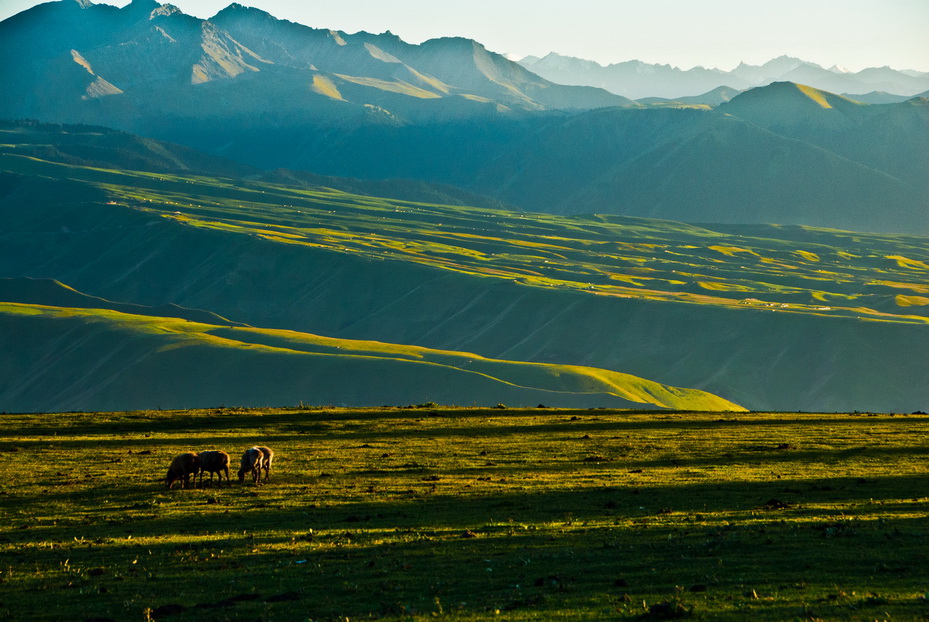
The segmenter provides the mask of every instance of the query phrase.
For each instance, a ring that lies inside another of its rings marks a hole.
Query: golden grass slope
[[[237,399],[249,404],[311,402],[334,403],[376,404],[400,400],[469,402],[495,395],[529,405],[534,401],[575,402],[574,398],[595,399],[599,395],[607,404],[712,411],[743,411],[743,407],[703,391],[670,387],[626,374],[581,366],[526,363],[491,359],[471,354],[376,342],[327,338],[293,331],[210,325],[176,318],[135,315],[104,309],[54,307],[32,304],[0,303],[0,324],[6,337],[2,365],[8,371],[0,397],[0,409],[15,410],[11,405],[31,395],[44,390],[49,396],[48,403],[99,399],[151,400],[161,393],[166,403],[174,397],[184,403]]]
[[[555,288],[605,296],[926,325],[929,318],[920,306],[909,306],[897,296],[925,286],[929,263],[929,239],[913,236],[862,233],[805,227],[713,225],[713,229],[669,221],[593,215],[571,217],[419,203],[352,194],[326,188],[302,189],[276,184],[197,176],[107,170],[60,164],[31,157],[0,153],[0,170],[41,177],[78,180],[105,192],[116,204],[155,215],[195,228],[256,237],[270,242],[406,262],[482,277],[513,280],[530,287]]]

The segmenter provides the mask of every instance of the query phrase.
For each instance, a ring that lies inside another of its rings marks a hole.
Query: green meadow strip
[[[0,448],[17,473],[0,485],[0,616],[6,619],[66,619],[481,620],[641,620],[686,617],[717,620],[860,619],[921,619],[928,614],[924,539],[928,529],[924,440],[929,429],[926,415],[646,412],[602,410],[455,409],[428,404],[405,408],[350,410],[315,408],[268,410],[218,408],[201,411],[3,415]],[[233,484],[167,490],[162,480],[173,455],[216,448],[233,455]],[[259,486],[235,481],[238,455],[256,443],[276,450],[270,483]]]

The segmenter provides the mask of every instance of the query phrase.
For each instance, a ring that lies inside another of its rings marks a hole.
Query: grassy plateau
[[[644,412],[615,410],[457,409],[427,404],[409,408],[250,410],[226,407],[198,411],[3,415],[0,445],[9,465],[0,496],[0,619],[113,620],[174,619],[357,620],[522,620],[583,619],[828,620],[923,619],[927,617],[927,436],[929,419],[926,415]],[[270,483],[165,490],[162,479],[174,454],[220,448],[236,458],[252,444],[267,444],[277,453]]]

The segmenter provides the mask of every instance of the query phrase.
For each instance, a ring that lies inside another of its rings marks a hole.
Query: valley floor
[[[3,415],[0,449],[15,467],[0,486],[0,579],[3,585],[0,619],[141,619],[396,620],[446,618],[459,620],[660,619],[689,616],[711,620],[854,619],[915,619],[929,614],[924,569],[927,531],[926,448],[929,415],[644,412],[607,410],[452,409],[428,404],[417,407],[352,410],[303,409],[255,410],[220,408],[200,411]],[[257,443],[271,446],[277,454],[270,482],[166,489],[162,479],[173,456],[185,451],[224,449],[237,461],[243,450]]]

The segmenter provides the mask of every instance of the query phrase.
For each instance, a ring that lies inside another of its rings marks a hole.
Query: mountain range
[[[686,102],[647,107],[598,88],[555,85],[469,39],[437,39],[411,46],[392,34],[345,33],[313,28],[278,19],[262,11],[233,4],[206,21],[150,0],[135,0],[124,8],[64,0],[37,6],[0,23],[0,78],[16,96],[0,97],[0,117],[102,125],[179,144],[263,170],[281,169],[311,171],[313,175],[374,180],[405,179],[458,188],[479,203],[478,195],[522,209],[567,214],[598,212],[704,222],[797,224],[877,231],[929,232],[929,203],[925,170],[929,169],[929,118],[926,99],[868,106],[799,84],[778,82],[743,93],[715,90],[715,106]],[[754,71],[742,67],[741,75],[766,78],[795,66],[792,59],[780,59]]]
[[[560,55],[553,52],[543,57],[525,57],[518,62],[536,74],[559,84],[593,86],[636,100],[655,97],[673,99],[698,96],[720,87],[726,87],[740,91],[779,82],[793,82],[836,93],[867,103],[890,103],[885,96],[890,96],[893,102],[929,92],[929,73],[896,70],[889,67],[869,68],[856,72],[850,72],[837,67],[827,68],[794,57],[782,56],[758,66],[742,63],[731,71],[698,67],[684,70],[670,65],[652,64],[634,60],[604,66],[594,61]]]
[[[206,21],[150,0],[136,0],[122,9],[73,0],[43,4],[0,23],[0,80],[17,96],[0,97],[0,117],[102,125],[186,146],[263,170],[302,170],[317,175],[377,180],[400,178],[453,187],[525,210],[569,214],[597,212],[701,222],[798,224],[876,231],[929,233],[929,118],[926,98],[892,104],[863,105],[808,86],[781,81],[740,94],[717,89],[715,106],[683,102],[648,107],[598,88],[555,85],[469,39],[437,39],[413,46],[390,34],[348,34],[282,21],[262,11],[233,4]],[[760,68],[742,67],[739,74],[762,79],[798,69],[792,59],[779,59]]]
[[[71,122],[93,122],[105,116],[112,124],[127,125],[147,116],[149,125],[175,117],[196,120],[218,111],[208,102],[222,99],[221,113],[248,123],[260,108],[280,119],[371,119],[384,124],[507,110],[539,110],[549,108],[587,108],[628,103],[627,99],[590,87],[565,87],[548,82],[476,42],[463,39],[436,39],[415,47],[390,34],[346,33],[316,29],[276,19],[260,10],[232,4],[208,21],[188,16],[172,6],[149,0],[135,0],[123,8],[77,0],[63,0],[33,7],[0,23],[0,58],[18,60],[3,65],[0,78],[18,97],[4,97],[0,106],[0,116],[50,118]]]
[[[0,23],[0,119],[0,145],[0,410],[103,409],[313,403],[365,405],[430,403],[646,407],[653,408],[907,411],[926,407],[929,240],[929,123],[929,99],[869,104],[801,83],[781,80],[746,90],[722,87],[700,97],[636,102],[598,87],[558,85],[470,40],[441,38],[413,46],[390,34],[350,34],[295,24],[234,3],[207,21],[150,0],[136,0],[122,9],[81,0],[47,2]]]

